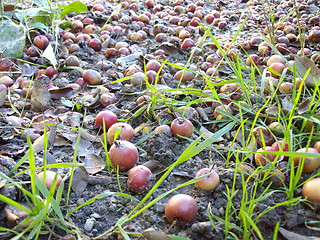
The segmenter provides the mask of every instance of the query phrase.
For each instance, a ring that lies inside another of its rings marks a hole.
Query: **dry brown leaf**
[[[49,91],[52,99],[60,99],[62,97],[68,98],[72,95],[73,91],[74,90],[70,87],[63,87],[65,88],[51,89]]]
[[[90,141],[86,140],[82,138],[81,138],[79,142],[79,145],[77,149],[78,153],[77,151],[78,156],[86,156],[88,154],[95,153],[96,151],[96,150]],[[73,148],[77,147],[76,146],[76,140],[73,144]]]
[[[213,136],[214,134],[205,128],[206,127],[201,126],[199,132],[200,130],[200,132],[204,138],[205,139],[207,139]],[[224,139],[225,138],[221,137],[214,142],[220,142],[224,140]]]
[[[66,139],[62,136],[61,135],[57,135],[55,139],[54,144],[55,147],[64,146],[70,146],[71,144],[71,142]]]
[[[4,103],[6,99],[7,95],[7,89],[3,89],[5,90],[0,91],[0,105],[1,107]]]
[[[89,132],[83,129],[81,129],[81,137],[86,140],[93,142],[100,142],[100,138],[101,139],[104,137],[102,136],[98,136],[90,134]]]
[[[22,125],[26,125],[25,122],[26,124],[26,119],[20,118],[22,117],[12,116],[9,116],[5,117],[5,119],[8,123],[9,124],[13,126],[17,126],[21,127]]]
[[[150,131],[149,127],[150,129],[150,123],[143,123],[141,124],[134,129],[135,134],[141,131],[142,130],[148,129],[147,130],[147,132],[151,132]]]
[[[313,86],[319,84],[320,80],[320,69],[316,66],[314,62],[307,57],[305,56],[295,56],[295,61],[297,68],[298,73],[302,76],[302,79],[310,68],[310,72],[306,78],[305,82],[306,82],[307,85]]]
[[[105,160],[97,155],[95,154],[87,154],[84,161],[84,166],[86,170],[89,174],[94,174],[99,172],[105,168],[106,164]]]
[[[167,236],[164,232],[160,231],[157,231],[151,228],[150,229],[146,229],[146,230],[142,232],[143,237],[144,237],[148,240],[170,240],[171,238]]]
[[[303,114],[307,112],[310,106],[311,99],[310,97],[305,99],[304,98],[303,102],[300,103],[298,107],[298,114]]]
[[[209,121],[209,119],[205,111],[202,107],[197,107],[196,109],[198,113],[202,120],[203,119],[205,121]]]
[[[43,77],[38,78],[37,76],[34,80],[34,84],[32,90],[31,99],[30,104],[31,102],[31,110],[38,112],[42,112],[50,107],[49,106],[49,105],[51,98],[49,91],[47,87],[46,82],[48,78],[43,76]]]
[[[146,162],[143,165],[149,168],[153,174],[158,173],[164,170],[165,168],[165,166],[161,164],[160,163],[159,161],[155,160],[150,160]]]
[[[304,236],[287,230],[281,227],[279,227],[279,230],[280,232],[286,239],[291,240],[320,240],[320,238],[318,237],[308,236]]]
[[[37,153],[43,150],[44,146],[44,135],[42,135],[42,136],[36,139],[33,144],[32,147],[34,151],[34,153]],[[49,146],[52,146],[54,142],[57,130],[57,126],[54,126],[49,132],[48,130],[47,136],[47,140],[49,144]]]
[[[88,179],[89,177],[88,173],[84,167],[80,167],[75,169],[72,184],[72,189],[78,197],[80,197],[85,189],[86,189],[88,183]]]
[[[181,52],[174,44],[168,43],[164,43],[158,48],[162,50],[166,53],[166,54],[170,56],[179,55],[181,54]]]
[[[28,213],[20,209],[15,207],[8,204],[4,209],[7,219],[11,224],[15,225],[19,223],[21,221],[19,220],[25,219],[28,215]],[[30,210],[30,207],[25,203],[20,202],[19,204]]]
[[[288,112],[290,112],[291,111],[293,106],[290,100],[286,97],[284,98],[283,98],[281,102],[282,106],[282,110],[287,113]]]

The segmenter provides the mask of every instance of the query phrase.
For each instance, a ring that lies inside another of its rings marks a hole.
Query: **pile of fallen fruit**
[[[7,57],[6,49],[0,63],[0,171],[31,192],[29,168],[31,145],[39,179],[46,179],[46,188],[64,188],[59,206],[66,219],[65,228],[59,228],[57,222],[48,223],[52,228],[51,234],[46,228],[40,239],[78,239],[76,233],[84,239],[126,239],[127,235],[134,239],[273,239],[276,226],[279,230],[278,239],[311,239],[320,235],[319,223],[320,182],[318,177],[301,184],[317,173],[320,163],[320,88],[320,9],[318,0],[280,1],[236,0],[227,2],[219,1],[164,0],[126,1],[73,1],[84,9],[69,12],[58,19],[54,19],[48,27],[31,27],[26,30],[21,56]],[[0,227],[23,231],[16,227],[27,215],[18,211],[0,198]],[[31,208],[31,203],[17,186],[1,175],[0,195]],[[289,200],[286,190],[291,183],[293,166],[300,168],[301,176]],[[13,8],[4,8],[13,20],[17,21],[19,13],[29,14],[30,22],[37,19],[18,5]],[[289,115],[295,138],[290,140],[282,119]],[[146,203],[155,202],[137,214],[139,203],[151,191]],[[245,233],[243,210],[247,208],[251,225]],[[1,231],[0,239],[11,239],[14,234]],[[202,146],[200,142],[208,143],[198,154],[191,154]],[[127,215],[132,218],[122,226],[121,220]],[[45,165],[48,169],[45,175],[40,167]],[[185,184],[202,175],[203,179]],[[34,3],[30,9],[42,9]],[[191,152],[188,159],[184,159],[187,150]],[[137,233],[125,235],[122,231]],[[305,158],[303,153],[309,153],[310,157]]]

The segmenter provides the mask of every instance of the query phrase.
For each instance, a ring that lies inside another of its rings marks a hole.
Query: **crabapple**
[[[306,158],[300,157],[294,157],[294,162],[295,166],[299,165],[299,161],[300,163],[304,158],[305,160],[303,168],[303,172],[310,173],[317,169],[320,165],[320,157],[304,157]],[[316,149],[309,147],[311,148],[302,148],[296,151],[298,153],[319,153]]]
[[[184,223],[190,223],[194,221],[197,216],[197,214],[198,208],[196,200],[191,196],[186,194],[178,194],[174,196],[168,201],[168,202],[165,207],[165,215],[168,221],[172,222],[177,219],[178,221],[182,221]]]
[[[143,165],[138,165],[129,170],[128,174],[128,178],[127,185],[129,189],[130,190],[134,192],[144,192],[148,190],[148,184],[150,181],[150,177],[152,173],[149,168]]]
[[[261,165],[264,166],[271,162],[275,160],[276,156],[277,155],[269,154],[265,154],[260,152],[276,152],[276,149],[272,148],[274,147],[266,146],[265,148],[261,148],[257,150],[257,152],[254,157],[255,161],[257,165]]]
[[[304,198],[313,202],[319,205],[320,203],[320,178],[316,177],[306,182],[305,183],[302,188],[302,194]]]
[[[127,123],[121,122],[120,122],[113,124],[109,129],[107,135],[109,144],[111,144],[114,142],[114,138],[117,131],[119,128],[119,134],[118,138],[121,140],[125,140],[130,141],[134,134],[135,133],[133,128]]]
[[[102,80],[101,75],[98,71],[94,70],[86,70],[82,73],[82,77],[84,81],[90,85],[98,85],[102,83]]]
[[[218,185],[220,181],[219,176],[217,172],[213,171],[211,174],[204,178],[200,180],[195,183],[195,187],[198,189],[202,189],[208,191],[210,191],[216,188]],[[196,174],[195,177],[200,177],[206,174],[211,172],[212,171],[208,168],[202,168],[204,169],[200,169]]]
[[[102,128],[105,124],[106,131],[107,130],[114,124],[118,121],[117,115],[113,113],[114,112],[107,110],[105,110],[98,113],[95,119],[95,123],[98,128]]]
[[[62,181],[62,180],[61,176],[57,173],[53,171],[47,170],[45,173],[45,184],[48,190],[49,189],[51,188],[53,183],[56,176],[57,175],[56,187],[57,189],[60,185]],[[44,181],[44,172],[40,172],[38,175],[39,179],[42,181]]]
[[[109,156],[111,161],[114,166],[118,166],[120,170],[127,170],[134,166],[138,159],[138,151],[134,144],[128,141],[124,140],[118,140],[113,143],[109,150]]]
[[[179,118],[174,119],[171,124],[171,130],[175,136],[179,137],[180,136],[186,137],[190,137],[192,134],[194,130],[194,127],[191,121],[187,119],[182,117],[177,117]]]

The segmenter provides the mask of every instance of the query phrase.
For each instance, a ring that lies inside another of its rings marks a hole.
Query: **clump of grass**
[[[19,163],[19,166],[26,162],[28,162],[29,167],[25,170],[20,172],[13,177],[0,173],[2,179],[6,180],[6,186],[15,186],[22,194],[27,203],[23,204],[13,200],[0,194],[0,200],[11,206],[20,210],[27,214],[26,218],[21,220],[13,229],[1,228],[0,231],[3,232],[2,237],[11,237],[11,239],[38,239],[41,235],[45,235],[51,232],[52,226],[56,226],[62,229],[66,232],[70,232],[69,225],[65,219],[61,207],[60,208],[65,182],[69,176],[67,174],[58,188],[56,188],[57,182],[57,175],[55,178],[50,189],[46,188],[45,184],[41,181],[37,175],[37,171],[41,170],[45,171],[50,168],[73,168],[81,166],[83,164],[75,163],[61,163],[48,165],[46,159],[46,153],[48,149],[48,137],[46,128],[44,128],[44,146],[43,167],[37,167],[35,161],[34,152],[30,138],[27,138],[29,149],[27,153],[24,157],[24,161]],[[22,182],[15,180],[15,177],[22,174],[28,174],[30,177],[30,182]],[[30,185],[30,189],[24,187],[26,183]],[[55,231],[51,234],[55,235]]]

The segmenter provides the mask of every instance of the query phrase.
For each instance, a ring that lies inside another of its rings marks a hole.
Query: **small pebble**
[[[95,220],[94,218],[91,218],[87,219],[84,225],[84,229],[87,231],[91,231],[93,228],[93,227]]]
[[[101,217],[98,213],[94,213],[90,215],[91,218],[100,219]]]
[[[155,206],[155,211],[158,213],[163,213],[164,211],[164,204],[156,203]]]
[[[84,203],[85,202],[83,198],[81,198],[77,200],[77,205],[80,205]]]

